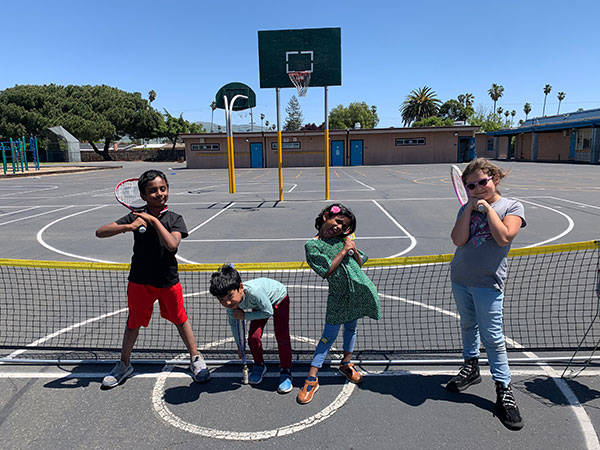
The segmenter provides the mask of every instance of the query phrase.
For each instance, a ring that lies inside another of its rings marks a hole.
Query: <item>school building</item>
[[[330,166],[347,166],[428,163],[461,162],[473,159],[476,154],[475,133],[480,128],[476,126],[455,126],[449,127],[361,129],[330,130]],[[234,134],[234,164],[236,168],[278,168],[278,148],[276,132],[248,132]],[[296,132],[282,132],[282,167],[324,167],[325,150],[324,131],[298,131]],[[227,142],[225,133],[181,134],[185,147],[187,168],[227,168]]]
[[[518,128],[495,131],[486,133],[488,140],[478,138],[477,155],[497,159],[510,159],[526,161],[551,162],[563,162],[568,161],[595,164],[599,164],[600,152],[600,109],[594,109],[551,116],[535,118],[526,121]]]

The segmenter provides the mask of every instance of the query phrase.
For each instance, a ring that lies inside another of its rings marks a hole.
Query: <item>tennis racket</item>
[[[249,372],[246,357],[245,347],[246,343],[245,326],[245,320],[236,320],[238,340],[238,348],[241,356],[243,368],[242,369],[242,376],[243,374],[242,383],[245,384],[249,384]]]
[[[142,212],[145,208],[146,204],[140,196],[138,185],[138,178],[132,178],[120,182],[115,189],[115,197],[118,202],[133,212]],[[145,233],[147,228],[143,225],[138,228],[139,233]]]
[[[355,233],[350,234],[352,235],[346,236],[346,240],[355,240]],[[351,249],[346,253],[350,256],[352,256],[354,255],[354,251],[355,250]]]
[[[455,193],[459,202],[461,206],[468,202],[469,196],[462,179],[462,172],[456,165],[452,165],[450,170],[451,174],[451,179]],[[480,212],[484,212],[485,208],[483,205],[478,205],[477,210]]]

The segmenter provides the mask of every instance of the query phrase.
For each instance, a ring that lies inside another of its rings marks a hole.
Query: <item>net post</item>
[[[324,88],[324,96],[325,130],[325,199],[329,201],[329,132],[328,109],[328,88],[326,85]]]
[[[283,188],[282,165],[282,138],[280,122],[280,89],[278,86],[276,89],[276,96],[277,118],[277,127],[278,157],[278,162],[279,184],[279,201],[283,201]]]

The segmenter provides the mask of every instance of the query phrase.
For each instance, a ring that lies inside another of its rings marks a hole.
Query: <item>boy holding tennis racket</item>
[[[202,357],[198,351],[193,332],[184,307],[182,290],[178,275],[178,266],[175,256],[181,239],[189,236],[182,216],[168,210],[167,203],[169,186],[165,174],[157,170],[150,170],[143,173],[137,182],[141,198],[147,203],[143,211],[130,213],[114,222],[101,226],[96,232],[97,237],[104,238],[127,232],[134,232],[134,244],[128,286],[128,303],[129,313],[122,344],[121,359],[107,376],[103,380],[102,387],[111,388],[118,385],[133,373],[130,357],[141,326],[147,327],[151,318],[154,302],[159,301],[161,316],[175,324],[180,335],[190,354],[190,369],[196,382],[209,380],[210,374]],[[145,227],[144,233],[139,230],[140,225]]]
[[[468,201],[460,208],[451,236],[453,242],[457,247],[451,266],[451,278],[453,294],[460,316],[464,363],[457,375],[452,378],[446,386],[449,391],[459,392],[481,381],[478,361],[480,349],[480,339],[484,343],[497,394],[496,407],[497,415],[507,428],[517,430],[523,428],[523,421],[513,393],[505,343],[502,329],[503,315],[503,293],[507,270],[507,256],[512,242],[521,228],[526,226],[523,206],[519,201],[501,196],[496,186],[508,174],[482,157],[472,161],[465,169],[462,175],[463,183],[470,193]]]
[[[254,365],[250,373],[248,380],[250,384],[260,384],[267,369],[264,360],[262,341],[262,336],[264,328],[269,318],[273,317],[275,333],[280,361],[280,375],[278,393],[284,394],[292,391],[292,353],[289,329],[289,314],[290,302],[286,287],[278,281],[268,278],[259,278],[242,282],[239,272],[229,264],[225,264],[211,276],[210,293],[218,299],[222,306],[226,308],[231,329],[239,349],[243,350],[237,331],[237,320],[250,320],[248,342],[254,361]]]

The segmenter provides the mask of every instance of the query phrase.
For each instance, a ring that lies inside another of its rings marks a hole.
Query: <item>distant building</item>
[[[478,138],[477,155],[500,159],[511,159],[527,161],[571,161],[595,164],[599,164],[600,154],[600,109],[590,110],[530,119],[517,128],[486,133],[487,141]]]
[[[479,130],[478,126],[361,129],[330,130],[330,166],[339,166],[382,165],[430,163],[444,163],[469,161],[475,157],[475,132]],[[234,133],[234,163],[236,168],[278,167],[278,155],[277,132]],[[325,155],[324,131],[298,131],[296,132],[282,132],[282,167],[323,167]],[[188,168],[226,168],[228,164],[226,135],[222,133],[180,134],[185,144],[185,153]]]

